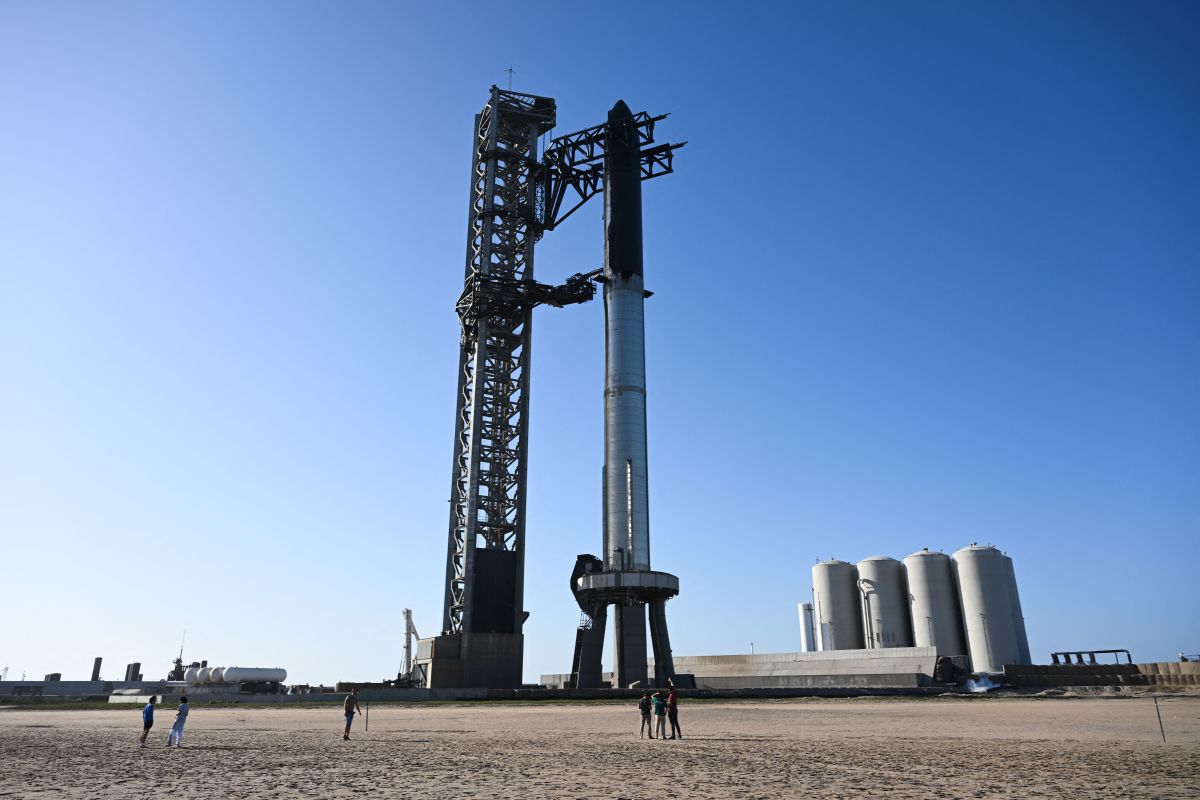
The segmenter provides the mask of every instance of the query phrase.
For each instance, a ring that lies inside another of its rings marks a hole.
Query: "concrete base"
[[[459,634],[447,634],[419,640],[416,661],[418,668],[424,667],[429,689],[459,688],[514,689],[522,685],[523,634],[463,633]]]

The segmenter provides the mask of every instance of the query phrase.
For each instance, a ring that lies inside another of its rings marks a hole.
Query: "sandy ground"
[[[682,741],[638,740],[636,709],[616,705],[475,704],[371,707],[368,732],[359,717],[351,743],[340,741],[340,708],[193,708],[183,751],[162,748],[173,711],[160,709],[149,748],[138,749],[139,711],[52,711],[0,710],[0,797],[41,798],[349,798],[353,797],[622,798],[965,797],[1178,798],[1200,796],[1200,697],[1160,699],[1168,742],[1162,743],[1151,699],[1023,699],[821,700],[689,703],[681,705]]]

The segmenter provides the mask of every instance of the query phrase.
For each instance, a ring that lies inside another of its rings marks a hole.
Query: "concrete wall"
[[[929,685],[931,676],[921,673],[896,673],[864,674],[815,674],[727,677],[706,676],[697,678],[697,689],[786,688],[915,688]]]
[[[698,675],[721,674],[741,670],[740,674],[875,674],[897,672],[924,672],[931,675],[938,654],[934,647],[903,647],[867,651],[862,649],[780,653],[707,656],[678,656],[673,659],[677,672],[688,672]]]
[[[1200,662],[1158,662],[1137,664],[1033,665],[1009,665],[1005,667],[1005,682],[1013,686],[1025,688],[1072,686],[1165,686],[1188,687],[1200,686]]]
[[[904,687],[929,685],[938,653],[934,647],[907,647],[872,650],[832,650],[828,651],[708,656],[678,656],[673,659],[676,672],[694,674],[698,689],[837,687]],[[562,686],[569,674],[542,675],[541,682],[548,687]],[[653,674],[653,659],[648,667]]]
[[[102,681],[61,681],[47,682],[39,680],[27,680],[25,681],[0,681],[0,697],[8,697],[17,694],[29,694],[31,690],[40,690],[41,696],[74,696],[99,695],[108,693],[120,682]]]

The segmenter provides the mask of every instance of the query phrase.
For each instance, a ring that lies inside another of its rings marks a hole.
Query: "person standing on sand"
[[[639,709],[641,716],[641,725],[639,733],[639,739],[648,734],[651,739],[655,738],[654,736],[653,725],[651,715],[651,699],[649,691],[645,691],[638,704]]]
[[[157,699],[156,696],[151,696],[148,702],[142,711],[143,723],[143,732],[140,738],[140,747],[144,748],[147,736],[154,723],[154,705]]]
[[[670,723],[671,731],[670,739],[683,738],[678,721],[678,711],[677,690],[673,683],[669,683],[669,692],[667,698],[667,715]]]
[[[344,741],[350,741],[350,732],[355,713],[361,713],[357,699],[357,688],[353,688],[344,703],[345,727],[343,738]]]
[[[666,705],[663,697],[660,691],[656,691],[652,697],[654,712],[656,720],[656,730],[659,739],[666,739]]]
[[[166,746],[168,748],[174,744],[179,748],[183,747],[182,740],[183,732],[189,712],[188,700],[186,696],[182,696],[177,710],[177,714],[172,727],[168,735]]]

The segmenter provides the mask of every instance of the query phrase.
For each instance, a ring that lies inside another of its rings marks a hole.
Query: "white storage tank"
[[[226,683],[236,683],[253,682],[257,683],[276,682],[281,683],[286,680],[287,674],[286,670],[281,668],[268,668],[236,667],[232,666],[224,669],[223,678]]]
[[[214,667],[209,674],[209,682],[218,684],[223,682],[223,676],[224,668],[220,667]]]
[[[197,671],[196,678],[196,684],[202,684],[207,683],[212,669],[208,667],[202,667]]]
[[[1002,673],[1004,665],[1024,663],[1013,617],[1013,603],[1010,597],[1010,579],[1011,569],[1004,555],[995,547],[973,544],[955,552],[954,560],[968,646],[974,672]]]
[[[1010,604],[1013,622],[1017,640],[1020,661],[1018,663],[1027,664],[1032,663],[1023,614],[1019,597],[1012,558],[1005,554],[1004,559],[1008,580]]]
[[[198,668],[194,667],[188,667],[184,673],[184,680],[189,684],[195,684],[197,681]]]
[[[814,609],[817,637],[820,650],[864,649],[861,608],[857,583],[858,571],[854,565],[835,559],[817,563],[812,569]]]
[[[857,566],[859,578],[858,585],[862,603],[864,638],[867,648],[874,649],[896,647],[911,647],[913,643],[912,631],[903,564],[893,558],[882,556],[873,556],[859,562]]]
[[[935,647],[938,654],[946,656],[968,655],[959,600],[950,556],[925,548],[908,556],[904,559],[915,647]]]
[[[812,603],[800,603],[798,607],[801,637],[801,652],[812,652],[817,650],[815,634],[813,607]]]

